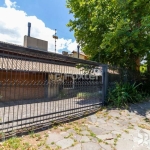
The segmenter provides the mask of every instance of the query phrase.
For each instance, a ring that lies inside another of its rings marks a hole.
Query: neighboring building
[[[85,52],[80,52],[79,55],[79,59],[87,60],[89,58],[83,53]],[[78,52],[76,51],[72,51],[72,53],[68,55],[75,58],[78,58]]]

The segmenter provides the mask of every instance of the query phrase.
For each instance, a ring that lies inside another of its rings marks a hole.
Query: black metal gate
[[[48,52],[39,51],[5,43],[0,43],[0,133],[0,138],[4,133],[10,135],[19,132],[24,132],[28,130],[34,129],[41,128],[48,126],[55,122],[61,122],[73,118],[85,115],[98,110],[98,109],[104,102],[106,91],[106,75],[107,69],[105,65],[100,65],[99,63],[68,57],[70,56],[65,56]]]

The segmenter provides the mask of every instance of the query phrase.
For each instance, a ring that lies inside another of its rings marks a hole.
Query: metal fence
[[[115,82],[124,82],[122,83],[128,82],[132,84],[133,83],[142,81],[141,80],[141,75],[139,71],[133,70],[135,71],[123,68],[121,68],[113,66],[108,66],[107,72],[108,74],[108,87],[109,87],[113,86]]]
[[[69,57],[57,54],[35,50],[8,44],[6,43],[0,43],[0,138],[11,135],[25,132],[31,130],[38,129],[49,126],[55,122],[60,122],[81,116],[86,115],[92,112],[97,111],[100,106],[104,103],[107,85],[107,67],[98,63]]]

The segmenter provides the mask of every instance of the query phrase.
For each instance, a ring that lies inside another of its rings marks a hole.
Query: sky
[[[77,44],[74,37],[74,33],[69,31],[69,29],[66,25],[69,21],[69,20],[73,18],[72,14],[69,14],[69,9],[66,8],[66,0],[12,0],[0,0],[0,41],[2,41],[16,44],[23,45],[24,34],[25,35],[27,35],[28,28],[27,27],[28,22],[31,22],[31,36],[40,39],[48,41],[48,50],[52,52],[56,51],[55,50],[55,44],[54,40],[51,36],[56,32],[53,30],[57,29],[57,35],[59,38],[57,41],[57,53],[61,53],[64,50],[70,52],[77,49]]]

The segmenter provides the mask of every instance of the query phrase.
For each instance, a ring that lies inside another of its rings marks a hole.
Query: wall
[[[33,99],[44,98],[46,97],[46,87],[43,83],[45,79],[45,77],[43,74],[39,73],[25,72],[9,71],[5,71],[1,70],[0,73],[0,94],[2,97],[1,99],[0,97],[0,101],[25,100]]]
[[[30,48],[41,50],[46,51],[48,51],[48,42],[43,40],[37,39],[32,37],[24,36],[24,46]]]

